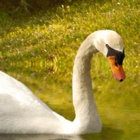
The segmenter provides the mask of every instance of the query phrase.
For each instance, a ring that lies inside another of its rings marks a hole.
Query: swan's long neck
[[[81,130],[78,130],[83,132],[81,133],[87,133],[91,131],[95,131],[96,133],[96,129],[98,132],[100,128],[101,130],[101,122],[99,117],[93,95],[92,84],[90,73],[90,61],[94,53],[98,51],[93,47],[89,41],[85,40],[82,44],[79,50],[75,59],[73,73],[73,101],[76,114],[76,117],[74,121],[77,125],[80,128],[76,128]]]

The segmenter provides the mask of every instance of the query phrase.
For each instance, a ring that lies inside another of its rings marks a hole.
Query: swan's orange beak
[[[109,56],[108,58],[111,68],[114,78],[119,81],[123,81],[125,78],[125,73],[123,69],[122,65],[116,65],[116,56]]]

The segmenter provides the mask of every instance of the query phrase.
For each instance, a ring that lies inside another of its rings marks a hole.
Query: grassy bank
[[[126,70],[128,82],[129,84],[138,77],[134,75],[139,73],[138,69],[139,65],[138,60],[140,56],[139,41],[140,34],[139,29],[140,22],[139,17],[139,2],[135,1],[131,2],[131,1],[126,0],[117,2],[119,1],[93,2],[90,1],[86,2],[73,3],[72,5],[62,5],[50,11],[45,11],[34,14],[27,14],[26,17],[24,13],[20,13],[12,16],[7,13],[3,12],[0,13],[0,21],[1,26],[0,31],[0,56],[2,65],[0,66],[10,70],[16,66],[25,69],[31,67],[39,67],[41,68],[35,71],[43,72],[43,69],[52,75],[53,72],[56,75],[60,73],[71,73],[74,59],[77,50],[82,41],[84,40],[87,35],[96,30],[105,29],[111,29],[117,31],[123,38],[125,45],[126,58],[124,62],[124,66]],[[106,79],[109,79],[107,78],[111,74],[107,72],[109,67],[107,65],[105,73],[100,70],[106,61],[100,54],[95,56],[95,61],[93,61],[93,68],[95,62],[97,66],[96,71],[95,77],[102,76]],[[96,75],[100,72],[100,75]]]
[[[68,118],[72,119],[75,116],[73,112],[71,116],[66,110],[73,110],[71,99],[71,81],[73,62],[79,46],[86,36],[96,30],[105,29],[111,29],[116,31],[123,37],[125,48],[126,57],[124,61],[124,68],[126,72],[126,79],[123,83],[119,83],[113,79],[109,67],[107,60],[100,54],[95,55],[92,62],[92,76],[95,95],[100,114],[105,124],[111,123],[118,121],[122,118],[127,119],[124,121],[120,121],[121,125],[118,129],[128,128],[130,124],[125,125],[125,121],[129,122],[134,121],[126,117],[132,112],[127,112],[122,115],[123,112],[129,108],[133,110],[137,110],[140,109],[140,97],[139,93],[140,89],[139,83],[140,79],[140,73],[139,71],[140,67],[139,63],[140,55],[140,28],[139,30],[140,21],[139,17],[140,13],[140,2],[137,0],[125,0],[115,1],[117,0],[110,1],[110,0],[99,2],[95,1],[90,1],[74,2],[72,4],[62,5],[47,11],[40,11],[33,14],[29,14],[22,13],[11,15],[5,12],[0,12],[0,69],[12,75],[29,86],[36,95],[43,100],[53,108]],[[136,121],[139,122],[138,118],[139,114],[134,112]],[[115,115],[107,115],[106,112],[113,112]],[[66,109],[61,109],[62,104],[66,105]],[[122,112],[117,115],[118,109],[122,109]],[[106,120],[112,120],[110,122]],[[116,127],[114,123],[113,127]],[[126,137],[129,131],[128,129]]]

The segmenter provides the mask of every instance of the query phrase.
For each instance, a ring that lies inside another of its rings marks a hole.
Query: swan
[[[73,73],[73,80],[72,84],[73,88],[73,103],[75,111],[75,118],[72,122],[66,119],[52,110],[44,103],[39,99],[23,84],[17,80],[12,77],[1,71],[0,74],[0,133],[25,134],[72,134],[77,135],[91,133],[97,133],[101,132],[102,128],[102,123],[100,119],[94,98],[93,94],[91,78],[90,73],[90,61],[93,55],[97,52],[101,52],[109,61],[114,78],[119,81],[123,81],[125,78],[125,73],[122,66],[124,57],[125,57],[124,52],[124,46],[123,41],[120,35],[116,32],[112,30],[99,30],[90,34],[83,42],[80,47],[78,51],[74,62]]]

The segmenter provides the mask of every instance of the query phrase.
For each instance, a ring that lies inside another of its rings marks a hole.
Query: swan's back
[[[2,72],[0,72],[0,133],[57,133],[57,131],[61,131],[56,129],[62,127],[58,126],[65,120],[64,118],[54,112],[40,100],[24,85],[20,82],[8,75]]]
[[[40,105],[46,107],[49,111],[49,108],[41,101],[35,96],[34,95],[26,86],[17,80],[10,76],[2,72],[0,72],[0,96],[5,99],[3,100],[6,101],[8,103],[9,98],[10,99],[17,103],[22,107],[23,106],[28,106],[33,104]],[[4,103],[4,105],[8,105],[6,104]],[[12,104],[10,105],[15,105],[13,104]]]

